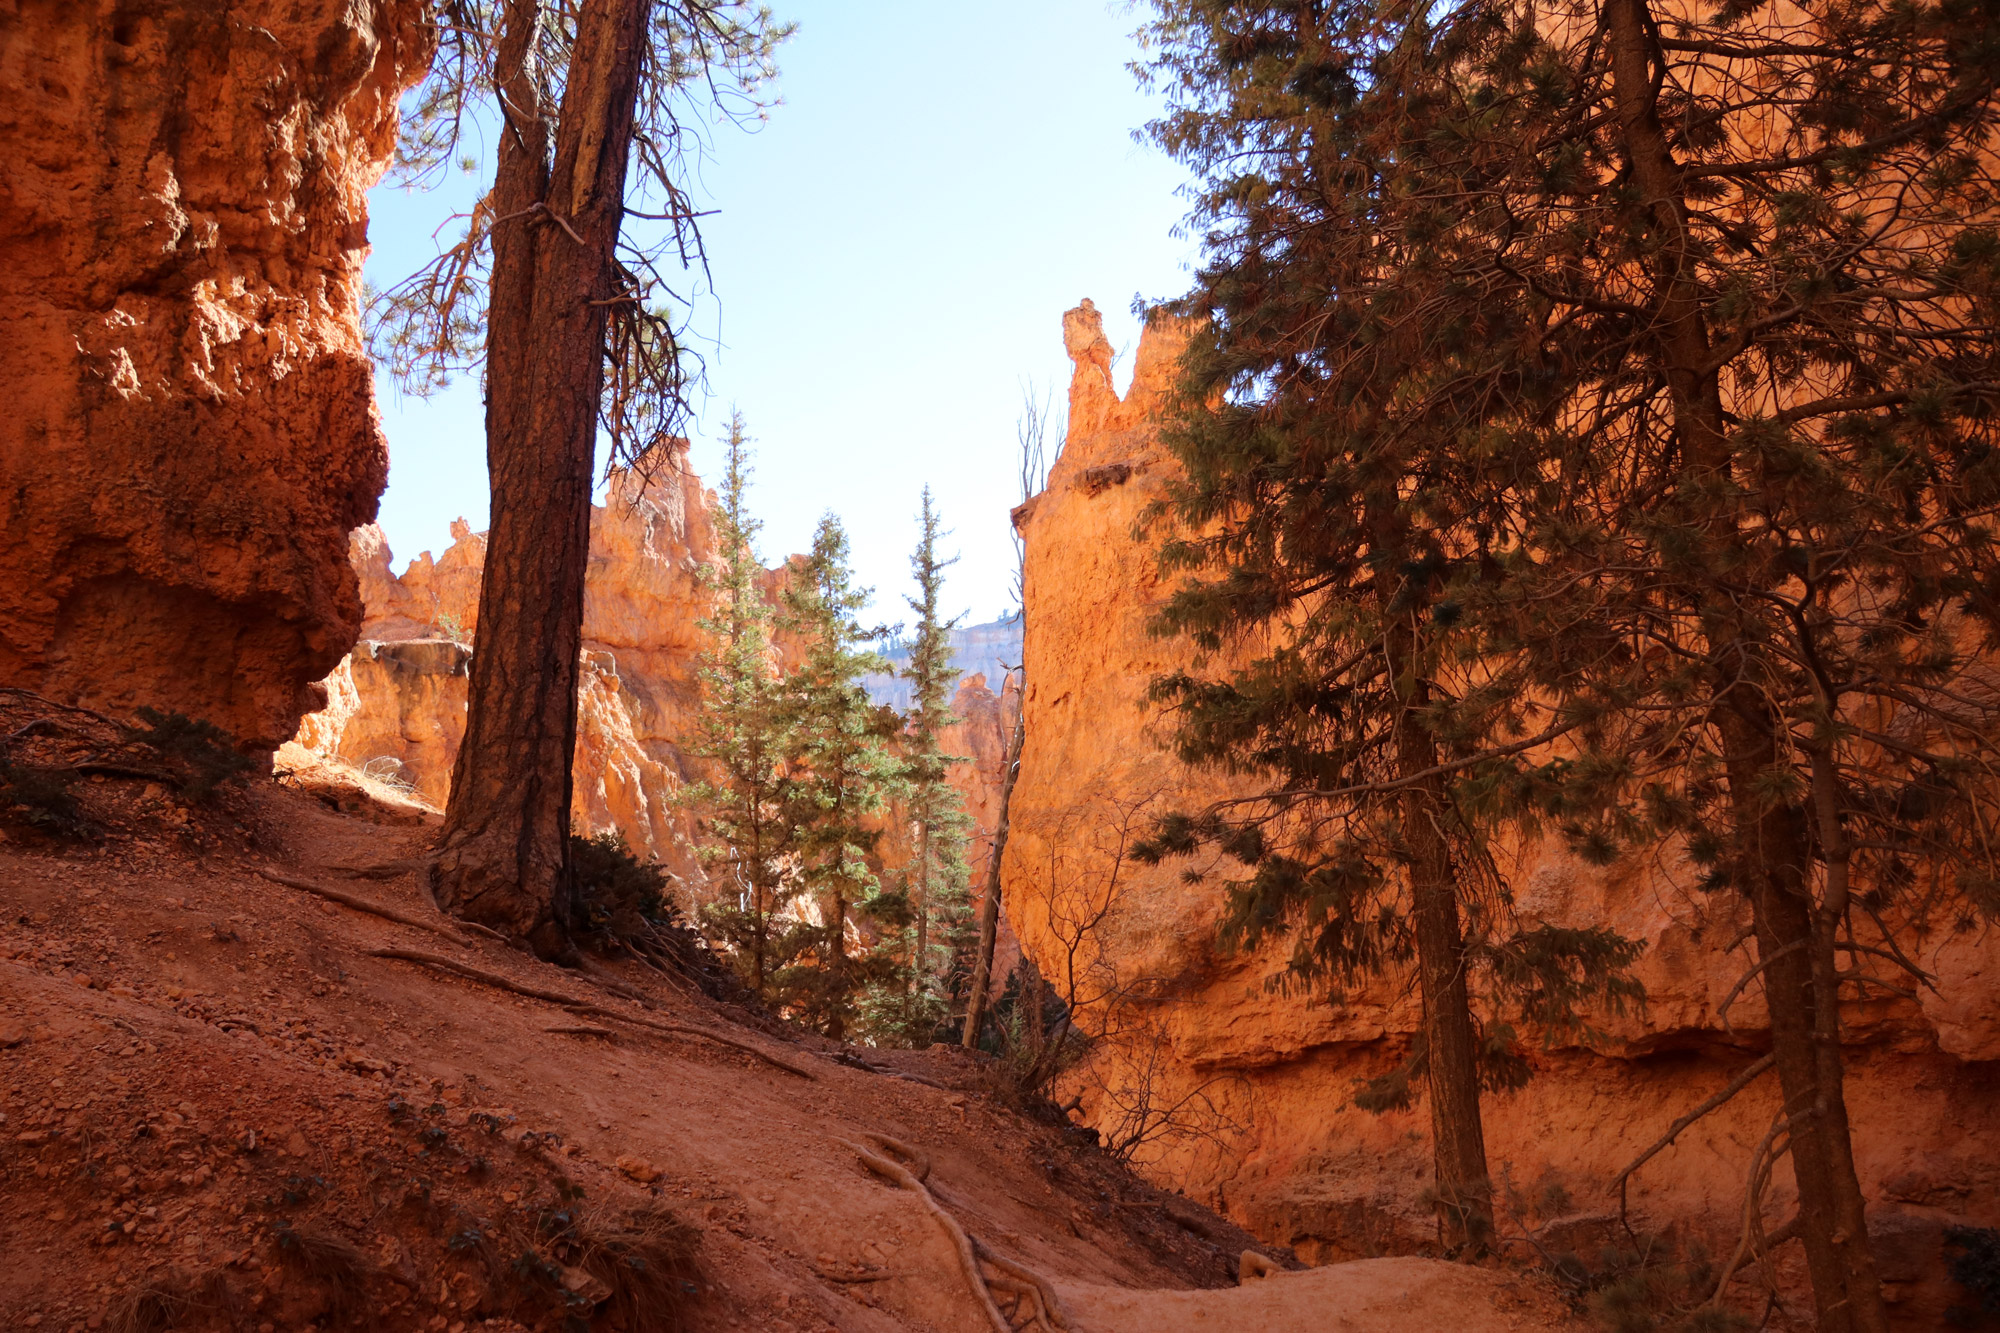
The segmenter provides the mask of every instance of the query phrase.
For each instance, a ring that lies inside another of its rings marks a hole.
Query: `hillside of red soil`
[[[0,847],[0,1329],[553,1330],[561,1329],[976,1330],[991,1328],[946,1233],[920,1197],[869,1172],[853,1146],[892,1140],[928,1157],[930,1194],[978,1241],[1049,1279],[1076,1330],[1274,1329],[1452,1327],[1465,1333],[1566,1326],[1561,1310],[1531,1279],[1419,1260],[1389,1260],[1234,1282],[1249,1237],[1218,1217],[1142,1182],[1077,1134],[1018,1115],[995,1096],[986,1065],[958,1052],[855,1052],[799,1035],[636,964],[568,972],[482,938],[453,943],[407,862],[424,848],[430,825],[355,794],[257,780],[202,808],[160,783],[100,774],[75,788],[101,835],[88,842],[53,842],[17,828]],[[421,955],[595,1008],[585,1014],[383,951]],[[264,878],[267,873],[322,885],[406,916],[407,926]],[[760,1054],[644,1023],[680,1025],[728,1037]]]

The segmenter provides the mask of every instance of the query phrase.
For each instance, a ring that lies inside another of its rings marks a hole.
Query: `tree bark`
[[[981,898],[978,943],[961,1043],[964,1048],[976,1048],[986,1012],[999,918],[1002,862],[1009,832],[1011,799],[1020,767],[1025,737],[1025,695],[1022,691],[1023,711],[1018,714],[1008,748],[995,833]]]
[[[538,0],[508,0],[495,71],[505,115],[494,192],[495,217],[487,357],[487,446],[492,503],[470,680],[466,734],[457,757],[435,873],[437,896],[446,910],[527,941],[544,958],[566,953],[570,900],[568,836],[591,485],[604,356],[605,300],[611,296],[649,0],[583,0],[550,161],[549,130],[534,78]]]
[[[1436,1205],[1441,1243],[1447,1251],[1473,1257],[1489,1249],[1493,1233],[1491,1189],[1484,1139],[1478,1064],[1478,1039],[1472,1018],[1458,900],[1456,867],[1441,823],[1447,809],[1441,779],[1434,777],[1409,784],[1400,796],[1400,825],[1410,879],[1412,919],[1423,1008],[1423,1033],[1433,1127]],[[1404,693],[1397,728],[1397,768],[1403,777],[1425,772],[1438,766],[1437,746],[1417,713],[1428,700],[1424,684],[1416,679]],[[1397,635],[1404,660],[1389,664],[1393,673],[1413,673],[1411,635]]]
[[[1778,719],[1755,687],[1749,661],[1761,653],[1761,637],[1725,593],[1698,588],[1716,691],[1712,717],[1721,737],[1730,794],[1738,885],[1750,900],[1799,1196],[1800,1227],[1821,1333],[1885,1333],[1888,1323],[1868,1245],[1865,1208],[1853,1162],[1840,1047],[1832,930],[1817,927],[1807,869],[1812,845],[1802,809],[1764,801],[1757,792],[1759,775],[1778,764]],[[1684,240],[1685,203],[1680,173],[1660,121],[1652,75],[1655,54],[1646,0],[1607,0],[1614,94],[1632,179],[1660,240],[1655,329],[1680,443],[1692,470],[1720,477],[1732,471],[1719,378]],[[1720,551],[1740,541],[1733,514],[1711,516],[1708,537]]]

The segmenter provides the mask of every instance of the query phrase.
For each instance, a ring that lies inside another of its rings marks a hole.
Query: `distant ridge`
[[[989,687],[999,693],[1007,671],[1020,665],[1023,639],[1023,622],[1018,613],[983,624],[961,627],[950,632],[951,665],[960,672],[958,682],[975,673],[984,673]],[[907,710],[912,702],[912,684],[898,674],[909,664],[910,645],[902,640],[883,650],[892,670],[863,676],[862,683],[873,702]]]

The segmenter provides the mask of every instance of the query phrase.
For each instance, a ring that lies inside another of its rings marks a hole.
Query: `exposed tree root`
[[[926,1186],[929,1160],[920,1152],[888,1136],[866,1131],[863,1136],[889,1153],[908,1159],[922,1174],[850,1140],[837,1140],[855,1152],[869,1170],[898,1186],[917,1194],[953,1244],[969,1286],[997,1333],[1017,1333],[1016,1325],[1001,1311],[994,1298],[995,1291],[1009,1297],[1017,1316],[1027,1316],[1019,1331],[1039,1330],[1043,1333],[1067,1332],[1073,1328],[1053,1287],[1039,1273],[999,1254],[967,1232]],[[999,1277],[988,1277],[980,1270],[981,1261],[998,1271]]]
[[[855,1152],[868,1169],[892,1183],[915,1193],[931,1213],[952,1243],[961,1267],[976,1301],[982,1308],[996,1333],[1015,1333],[1013,1326],[1000,1311],[979,1269],[977,1257],[968,1236],[955,1218],[936,1201],[922,1181],[900,1164],[872,1152],[858,1143],[842,1140],[843,1144]]]
[[[326,868],[355,878],[377,880],[385,880],[397,878],[406,873],[423,872],[427,873],[434,860],[432,856],[420,856],[367,865],[334,864]]]
[[[1009,1278],[1028,1287],[1033,1295],[1030,1304],[1036,1320],[1046,1327],[1064,1330],[1071,1328],[1059,1297],[1049,1282],[1037,1272],[1000,1254],[974,1236],[970,1236],[976,1256]]]
[[[561,993],[521,984],[499,974],[488,972],[449,958],[413,950],[388,948],[365,951],[371,956],[399,960],[432,967],[512,993],[558,1005],[578,1015],[598,1017],[639,1027],[702,1039],[746,1053],[787,1073],[810,1080],[818,1078],[812,1071],[784,1060],[756,1046],[702,1027],[627,1014]]]
[[[919,1182],[927,1182],[931,1171],[929,1159],[925,1154],[895,1138],[871,1131],[863,1131],[863,1138],[889,1153],[909,1163],[909,1169]]]
[[[446,924],[409,915],[389,906],[311,881],[279,873],[259,867],[256,873],[269,881],[313,894],[332,902],[400,924],[433,933],[461,945],[469,945],[471,941]]]

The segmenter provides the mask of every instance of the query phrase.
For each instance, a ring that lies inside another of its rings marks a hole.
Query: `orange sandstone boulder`
[[[394,147],[397,99],[430,58],[418,0],[203,0],[126,7],[93,0],[15,0],[0,16],[0,332],[7,405],[0,417],[0,681],[120,712],[145,704],[214,720],[251,748],[274,748],[320,700],[314,686],[352,645],[362,612],[346,550],[349,530],[373,518],[387,463],[358,323],[368,190],[380,177]]]

